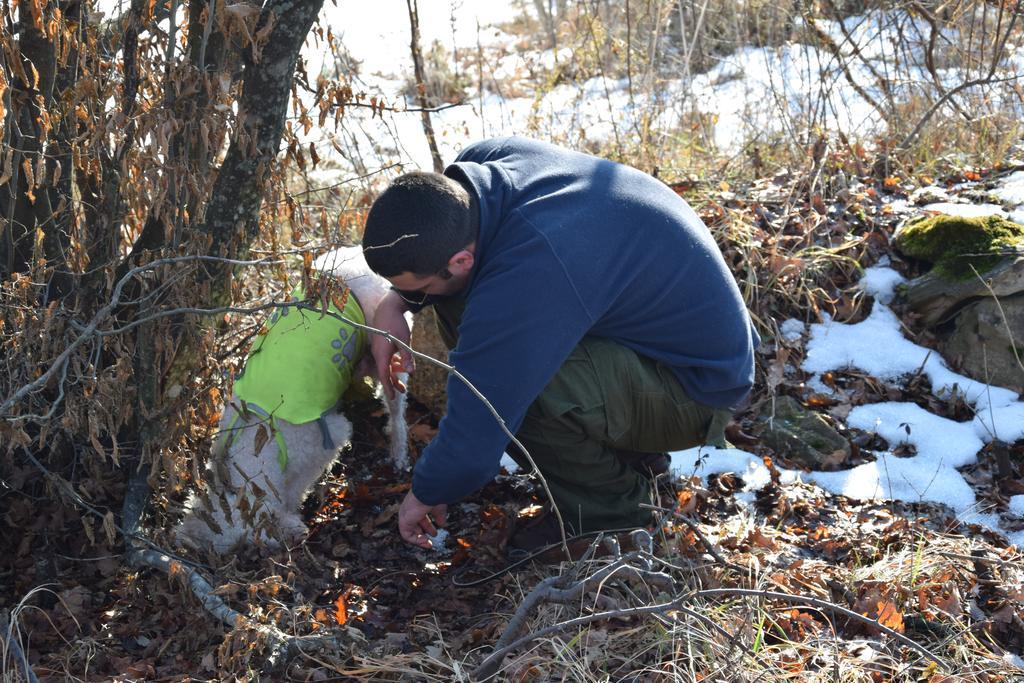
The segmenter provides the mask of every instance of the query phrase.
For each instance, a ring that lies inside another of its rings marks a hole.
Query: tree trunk
[[[431,154],[433,165],[433,170],[437,173],[443,172],[444,165],[438,149],[430,117],[429,107],[425,91],[426,77],[420,45],[419,20],[417,0],[406,0],[410,20],[411,34],[411,50],[414,67],[414,74],[416,81],[417,100],[421,109],[421,121]]]

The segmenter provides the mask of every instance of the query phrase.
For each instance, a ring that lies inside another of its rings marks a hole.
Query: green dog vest
[[[317,420],[334,408],[352,380],[354,370],[367,344],[365,331],[348,321],[364,326],[366,317],[350,290],[345,289],[341,296],[333,298],[327,310],[347,320],[296,305],[302,301],[298,291],[292,294],[292,304],[277,309],[269,320],[266,332],[262,333],[247,357],[243,371],[234,384],[234,395],[246,403],[255,405],[270,417],[272,431],[277,435],[274,418],[279,418],[295,424],[303,424]],[[282,469],[287,465],[287,455],[277,438]]]

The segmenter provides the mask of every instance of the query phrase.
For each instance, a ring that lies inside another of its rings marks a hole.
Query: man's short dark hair
[[[469,192],[458,182],[441,174],[426,172],[412,172],[396,178],[372,205],[366,220],[363,238],[364,255],[370,268],[380,275],[388,277],[407,272],[422,276],[434,275],[445,269],[451,256],[475,241],[478,221]]]

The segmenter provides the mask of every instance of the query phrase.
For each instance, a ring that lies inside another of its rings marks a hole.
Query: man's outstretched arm
[[[409,373],[413,371],[415,366],[412,354],[386,337],[379,335],[372,335],[371,344],[371,352],[376,370],[387,398],[393,399],[396,391],[405,392],[405,384],[398,378],[398,373],[404,372]],[[371,325],[386,332],[405,344],[409,344],[411,333],[405,314],[409,309],[397,292],[391,291],[386,294],[375,311]]]

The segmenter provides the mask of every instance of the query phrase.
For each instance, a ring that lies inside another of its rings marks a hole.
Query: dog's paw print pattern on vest
[[[293,296],[289,304],[289,305],[278,307],[271,316],[269,324],[271,326],[277,323],[280,318],[288,315],[293,305],[301,300]]]
[[[339,331],[338,336],[341,338],[333,340],[331,344],[334,349],[339,351],[332,356],[332,362],[342,369],[347,365],[350,367],[354,366],[356,359],[355,357],[358,345],[358,336],[357,331],[351,331],[343,327]]]

